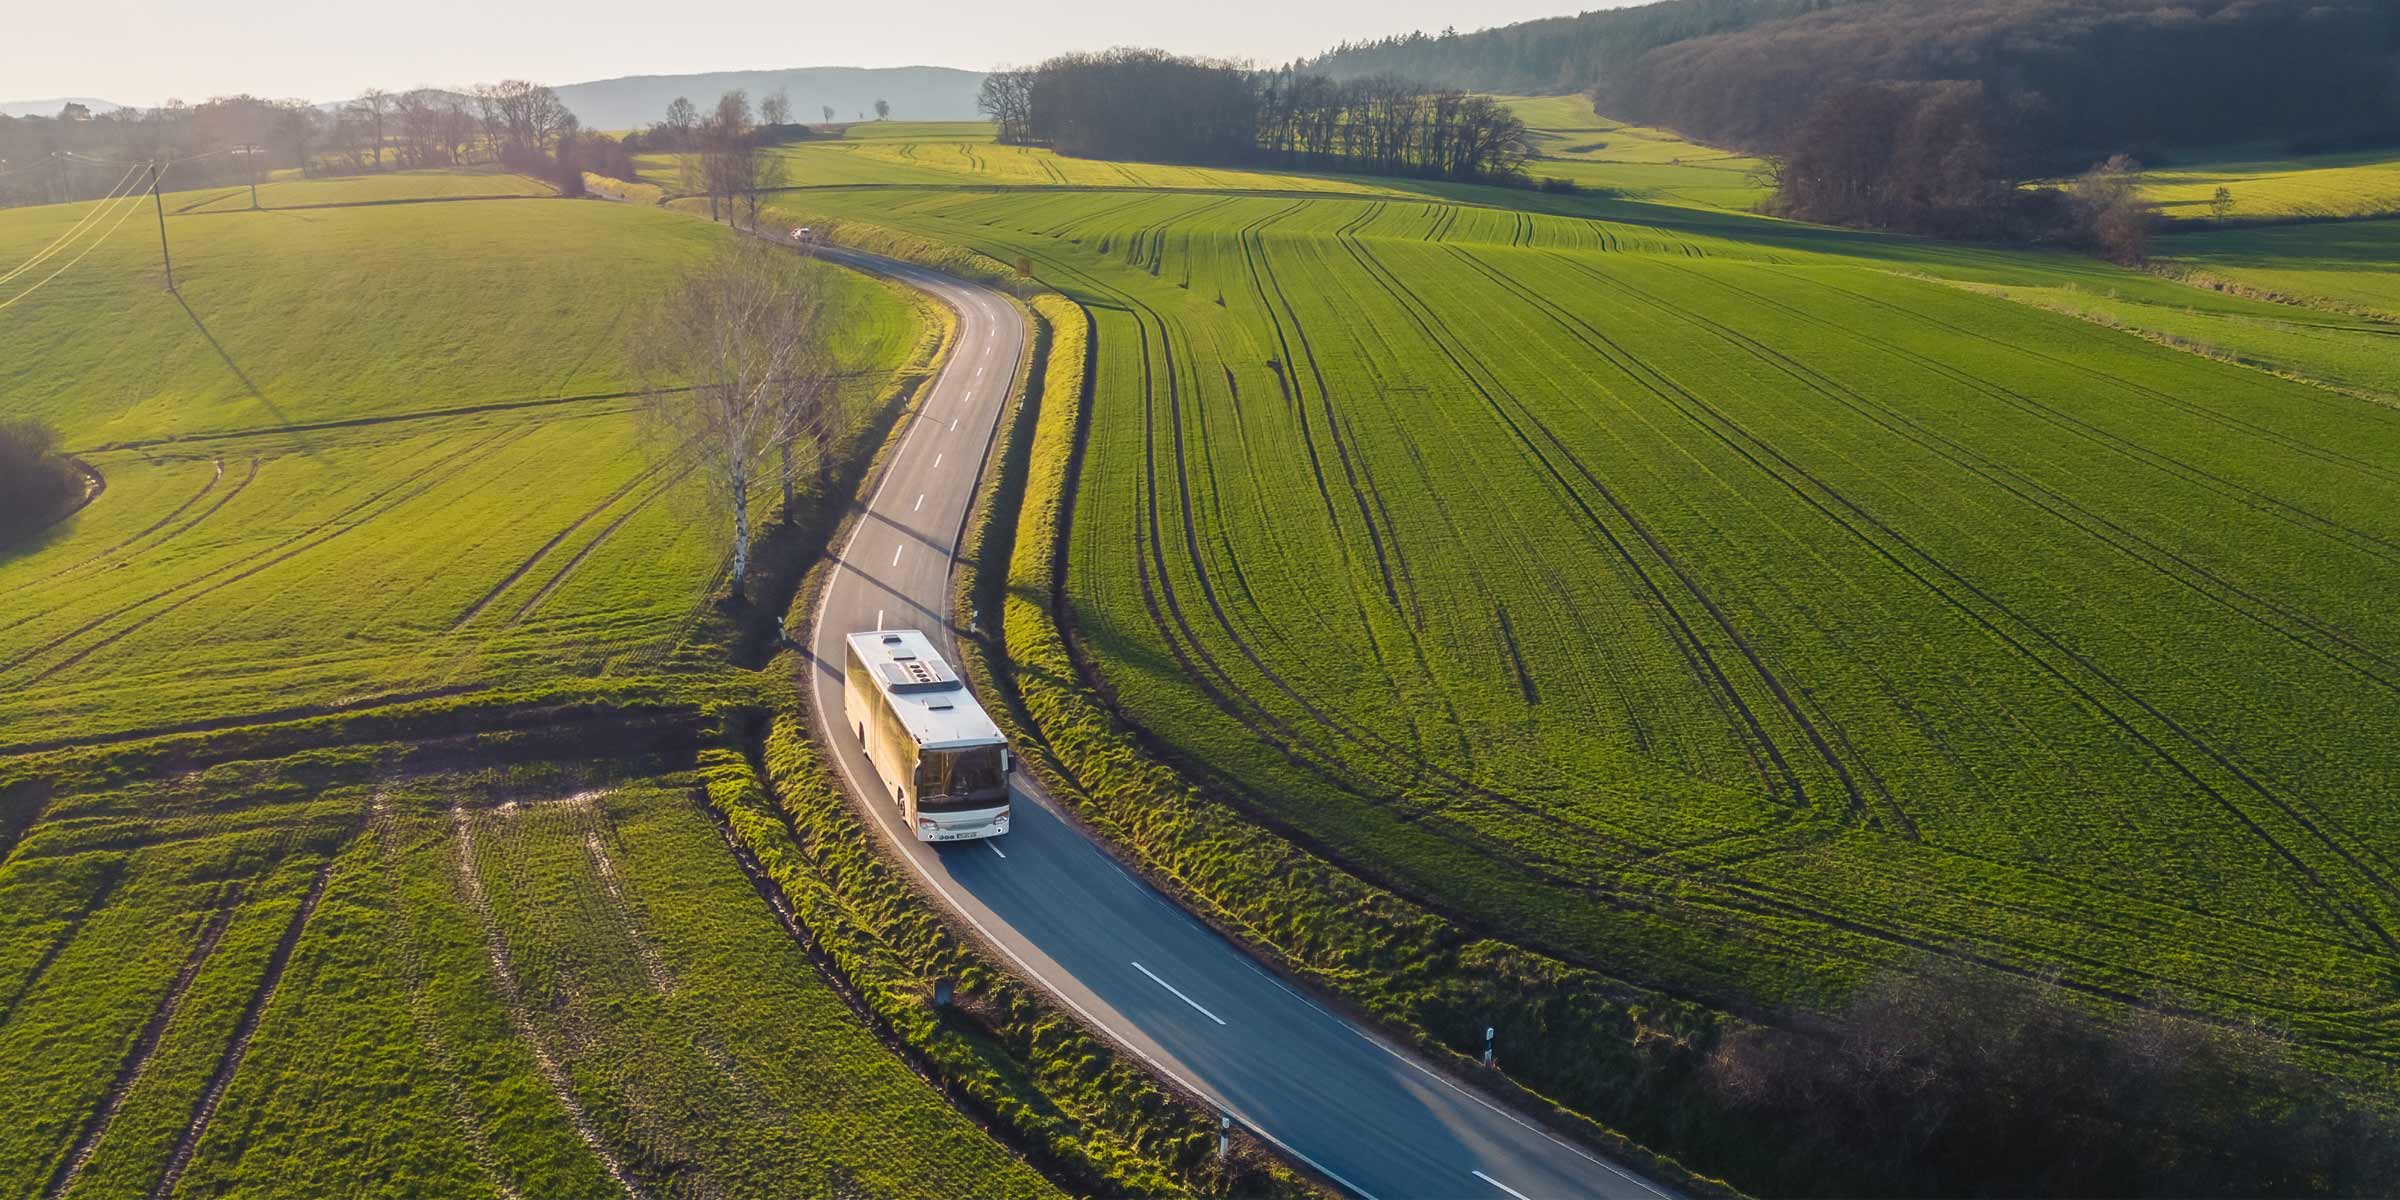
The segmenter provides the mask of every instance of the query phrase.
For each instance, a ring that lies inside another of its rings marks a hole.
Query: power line
[[[136,191],[121,198],[124,202],[116,221],[87,245],[74,258],[15,296],[5,301],[0,301],[0,311],[4,311],[25,298],[79,263],[117,230],[137,207],[142,194]]]
[[[141,169],[137,166],[126,171],[108,193],[95,202],[89,210],[71,227],[26,261],[0,275],[0,284],[5,284],[63,250],[69,243],[76,239],[98,218],[107,204],[130,191],[123,191]]]

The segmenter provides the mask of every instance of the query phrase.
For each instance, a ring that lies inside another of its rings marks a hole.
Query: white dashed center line
[[[1200,1013],[1221,1026],[1226,1026],[1226,1022],[1162,979],[1137,961],[1131,964],[1144,975]]]
[[[942,454],[937,453],[936,459],[934,461],[933,466],[937,468],[940,466],[943,458]]]
[[[893,567],[897,565],[905,548],[905,544],[896,547],[892,562]]]
[[[1005,852],[1000,849],[996,841],[992,840],[986,840],[985,843],[996,855],[1003,859],[1007,858]]]
[[[1471,1173],[1486,1183],[1517,1200],[1528,1200],[1528,1197],[1479,1170],[1475,1170]]]
[[[922,505],[925,498],[924,494],[920,494],[911,510],[914,511],[921,511]]]

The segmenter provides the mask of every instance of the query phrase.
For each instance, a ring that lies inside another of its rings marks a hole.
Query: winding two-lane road
[[[1271,975],[1238,948],[1130,875],[1062,818],[1050,799],[1020,775],[1012,833],[992,841],[928,846],[910,837],[849,733],[825,720],[842,707],[842,636],[879,627],[920,627],[955,661],[950,612],[953,557],[1027,340],[1020,311],[996,292],[909,265],[827,246],[821,257],[918,287],[950,306],[959,316],[956,342],[844,546],[816,613],[809,670],[820,730],[863,806],[926,883],[998,949],[1093,1026],[1349,1191],[1380,1200],[1426,1197],[1538,1200],[1588,1196],[1658,1199],[1670,1191],[1553,1137],[1443,1078],[1410,1053],[1338,1017]]]

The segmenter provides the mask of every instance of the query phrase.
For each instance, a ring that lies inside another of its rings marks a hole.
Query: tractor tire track
[[[1341,780],[1348,772],[1361,772],[1372,778],[1376,772],[1335,752],[1246,697],[1249,693],[1203,645],[1172,585],[1165,557],[1167,541],[1159,522],[1158,443],[1155,400],[1146,400],[1144,422],[1146,513],[1149,553],[1137,575],[1146,608],[1172,654],[1218,708],[1271,744],[1280,745],[1342,788],[1372,805],[1381,801]],[[1543,808],[1491,790],[1326,711],[1268,665],[1263,655],[1237,630],[1223,608],[1199,554],[1187,495],[1183,511],[1185,543],[1203,599],[1224,636],[1259,675],[1303,710],[1312,722],[1396,772],[1399,782],[1386,784],[1394,795],[1406,792],[1431,776],[1460,794],[1478,797],[1529,817],[1554,818]],[[1159,394],[1148,342],[1147,323],[1159,323],[1162,341],[1166,336],[1164,322],[1128,297],[1142,334],[1143,395],[1152,398]],[[1177,383],[1171,343],[1163,346],[1170,406]]]
[[[2057,636],[1996,597],[1735,422],[1662,376],[1660,382],[1680,393],[1789,472],[1789,477],[1773,470],[1746,451],[1736,450],[1931,594],[2036,665],[2239,822],[2319,892],[2350,914],[2389,955],[2400,956],[2400,939],[2344,889],[2336,887],[2254,817],[2126,715],[2026,643],[1900,556],[1902,551],[2026,633],[2194,749],[2329,850],[2375,890],[2400,903],[2400,888],[2325,830],[2328,825],[2355,837],[2321,814],[2315,819],[2236,762],[2081,652],[2065,645]],[[1586,271],[1644,302],[1672,311],[1675,307],[1631,285]],[[1845,518],[1809,492],[1813,489],[1851,516]],[[1867,526],[1882,534],[1881,540],[1868,534]]]
[[[181,1180],[200,1141],[207,1130],[229,1086],[247,1054],[265,1012],[272,1003],[293,954],[330,881],[335,863],[330,859],[320,867],[267,962],[265,972],[244,1009],[232,1039],[212,1073],[184,1131],[177,1138],[159,1182],[152,1192],[152,1200],[168,1200]]]
[[[168,614],[221,589],[243,581],[309,551],[322,546],[450,481],[488,456],[532,432],[530,425],[509,436],[494,435],[447,464],[436,464],[346,510],[335,517],[264,552],[270,558],[189,592],[59,661],[24,681],[28,684],[43,682]],[[436,478],[351,522],[340,521],[445,465],[451,468]],[[181,585],[188,588],[238,565],[239,561]],[[317,536],[323,530],[338,523],[338,527]],[[151,598],[160,600],[175,589]],[[148,599],[129,608],[149,603]]]
[[[188,522],[171,530],[148,547],[149,552],[154,552],[179,536],[202,523],[241,494],[257,475],[260,460],[254,457],[246,474],[198,515]],[[159,525],[154,525],[148,530],[91,559],[87,559],[84,564],[61,573],[55,579],[62,579],[74,570],[86,565],[95,565],[108,557],[133,544],[157,529]],[[0,625],[0,632],[39,618],[49,616],[67,605],[62,605],[35,612],[31,612],[6,625]],[[188,503],[177,510],[178,514],[190,505]],[[130,607],[138,607],[145,602],[138,602]],[[203,495],[208,490],[204,488]],[[159,598],[154,595],[151,599]],[[126,611],[120,608],[119,612]],[[4,665],[0,669],[6,669]],[[200,498],[196,496],[195,501]]]
[[[1792,700],[1787,689],[1714,598],[1707,594],[1664,544],[1521,400],[1497,385],[1483,361],[1441,334],[1435,315],[1364,246],[1352,246],[1352,253],[1478,394],[1626,568],[1668,622],[1670,635],[1697,678],[1720,698],[1720,705],[1748,731],[1752,756],[1771,795],[1777,795],[1776,778],[1793,803],[1810,805],[1808,788],[1690,618],[1668,595],[1668,590],[1562,469],[1551,455],[1564,460],[1664,568],[1748,664],[1787,715],[1805,730],[1821,756],[1831,760],[1832,751]],[[1839,764],[1835,770],[1849,790],[1853,811],[1864,810],[1864,800]],[[1540,443],[1527,430],[1528,426],[1541,431]],[[1510,402],[1504,406],[1498,395],[1507,394]]]
[[[50,942],[27,975],[5,1002],[0,1002],[0,1029],[4,1029],[17,1010],[37,989],[50,968],[69,947],[91,917],[105,906],[125,876],[124,859],[115,857],[104,867],[101,884],[91,897]]]
[[[451,817],[455,832],[457,867],[462,894],[481,923],[494,982],[501,994],[510,1025],[531,1054],[539,1072],[581,1140],[630,1200],[647,1200],[647,1195],[606,1142],[577,1097],[563,1068],[534,1023],[517,982],[512,956],[490,905],[474,863],[474,818],[461,802],[452,806]]]
[[[109,547],[42,577],[13,585],[0,594],[12,594],[27,588],[54,582],[111,556],[158,531],[208,495],[223,477],[223,458],[213,460],[212,474],[199,490],[149,526]],[[0,628],[9,628],[31,618],[21,618]]]
[[[427,1011],[425,956],[413,924],[404,914],[398,922],[398,975],[408,992],[409,1021],[414,1034],[442,1082],[450,1113],[485,1180],[503,1200],[523,1200],[502,1172],[488,1136],[474,1118],[460,1073],[436,1017]],[[401,894],[393,872],[402,869],[392,846],[406,835],[393,812],[389,787],[378,786],[370,796],[368,833],[375,843],[379,887],[388,894]]]
[[[222,572],[234,569],[312,536],[330,524],[380,499],[394,489],[408,484],[441,466],[438,461],[420,468],[401,481],[362,500],[332,517],[273,545],[239,558],[192,579],[178,580],[140,599],[123,604],[6,662],[0,662],[0,671],[11,670],[70,640],[124,614],[168,597],[185,588],[197,585]]]
[[[560,544],[585,524],[663,468],[662,464],[652,466],[640,472],[552,536],[484,594],[468,606],[449,626],[447,632],[454,632],[474,620],[496,599],[519,580]]]
[[[1810,389],[1860,412],[1871,420],[2068,523],[2199,596],[2353,672],[2384,689],[2400,694],[2400,660],[2363,642],[2341,628],[2250,589],[2038,481],[1894,410],[1864,397],[1775,351],[1753,344],[1753,354],[1771,358],[1775,365]],[[1878,339],[1853,335],[1856,339],[1937,371],[1983,394],[1997,396],[2005,390]],[[1710,282],[1762,306],[1778,308],[1818,325],[1827,324],[1805,312],[1713,278]]]
[[[604,526],[526,600],[511,616],[505,625],[512,627],[522,622],[574,573],[599,547],[632,518],[675,487],[695,469],[697,464],[684,467]]]
[[[1386,598],[1395,610],[1403,609],[1381,532],[1361,486],[1358,470],[1346,440],[1341,435],[1331,395],[1312,343],[1281,285],[1261,238],[1252,238],[1257,253],[1253,266],[1289,320],[1316,387],[1318,406],[1370,544]],[[1370,218],[1381,206],[1369,207],[1343,229]],[[1276,321],[1278,342],[1284,342],[1281,319]]]
[[[1934,367],[1941,373],[2002,400],[2036,418],[2136,462],[2193,483],[2250,508],[2268,512],[2280,521],[2395,565],[2400,565],[2400,541],[2363,530],[2143,445],[2034,398],[1960,372],[1943,364]],[[1795,275],[1816,288],[2016,354],[2060,365],[2060,360],[1959,325],[1826,282]],[[2138,394],[2154,395],[2147,389],[2102,375]],[[2064,364],[2089,375],[2095,373],[2074,364]]]
[[[140,1080],[189,988],[213,954],[239,908],[241,890],[238,885],[228,885],[219,896],[217,912],[206,922],[184,961],[125,1056],[99,1106],[88,1117],[67,1155],[59,1161],[42,1193],[44,1200],[56,1200],[72,1189],[136,1083]]]

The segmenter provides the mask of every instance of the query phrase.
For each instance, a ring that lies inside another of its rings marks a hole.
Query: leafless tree
[[[827,124],[833,123],[836,115],[836,111],[834,107],[830,105],[822,105],[821,109],[824,119]]]
[[[992,118],[996,126],[996,140],[1005,144],[1020,144],[1031,140],[1031,90],[1033,75],[1032,71],[1003,68],[987,74],[981,87],[977,103],[978,109]]]
[[[790,102],[786,90],[779,88],[763,100],[759,107],[760,122],[771,127],[789,124],[791,120],[791,111]]]
[[[751,179],[757,170],[752,112],[745,90],[737,89],[724,92],[698,130],[705,188],[709,196],[712,221],[722,217],[730,222],[735,214],[734,199],[752,193]]]
[[[651,393],[645,409],[653,446],[705,483],[712,508],[730,520],[730,556],[734,595],[741,596],[754,522],[753,505],[772,458],[777,460],[787,509],[795,492],[797,443],[806,438],[821,453],[836,378],[824,333],[831,309],[819,273],[797,269],[787,251],[746,237],[697,269],[664,301],[631,355]]]
[[[379,171],[383,169],[384,122],[393,105],[393,96],[382,88],[370,88],[360,94],[357,103],[366,113],[371,124],[373,141],[373,169]]]
[[[516,170],[539,170],[542,161],[571,115],[551,88],[521,80],[505,80],[497,84],[477,85],[470,93],[478,107],[486,138],[492,146],[495,158]]]
[[[2147,257],[2154,205],[2139,193],[2139,163],[2120,153],[2088,170],[2074,182],[2069,192],[2083,236],[2091,248],[2112,261],[2137,265]]]

